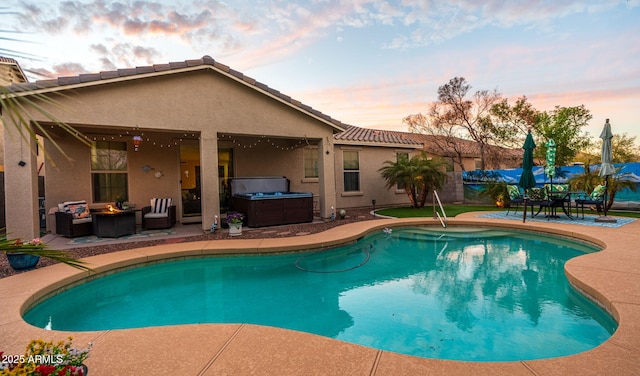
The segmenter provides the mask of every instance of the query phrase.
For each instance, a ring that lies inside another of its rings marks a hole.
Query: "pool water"
[[[25,314],[24,319],[37,327],[69,331],[85,331],[199,323],[250,323],[298,330],[385,350],[422,357],[474,361],[514,361],[564,356],[588,350],[608,339],[616,329],[616,322],[601,309],[570,287],[562,267],[570,258],[598,250],[590,245],[539,234],[483,228],[423,228],[394,229],[390,234],[382,232],[367,236],[355,243],[332,250],[299,254],[198,258],[146,266],[106,276],[70,289],[42,302]]]

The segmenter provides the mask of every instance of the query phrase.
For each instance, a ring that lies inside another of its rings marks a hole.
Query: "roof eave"
[[[6,95],[17,96],[26,96],[36,94],[43,94],[55,92],[72,90],[108,84],[137,80],[145,78],[163,76],[207,69],[210,69],[247,87],[271,98],[291,108],[315,119],[331,127],[334,133],[338,133],[342,132],[347,128],[342,126],[340,122],[327,116],[325,117],[318,111],[311,109],[307,110],[287,101],[272,92],[278,92],[265,86],[265,90],[257,85],[255,80],[230,69],[225,70],[210,64],[199,64],[201,65],[188,66],[157,71],[120,76],[109,77],[98,80],[91,80],[84,82],[82,80],[83,75],[78,76],[78,82],[65,85],[55,85],[47,86],[47,81],[40,81],[37,83],[44,86],[34,89],[27,89],[20,91],[15,91]],[[27,86],[18,84],[16,87]]]
[[[395,143],[385,142],[365,141],[343,140],[334,139],[334,144],[337,145],[365,146],[376,147],[385,147],[396,148],[411,149],[415,149],[422,150],[422,144],[411,144]]]

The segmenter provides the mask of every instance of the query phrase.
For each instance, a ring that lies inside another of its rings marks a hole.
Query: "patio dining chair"
[[[552,203],[547,194],[547,191],[544,187],[542,188],[535,187],[528,190],[528,200],[527,204],[531,206],[531,216],[533,217],[537,216],[540,212],[544,210],[545,215],[548,215],[548,212],[551,207]],[[534,214],[534,208],[538,205],[538,211]]]
[[[582,219],[584,219],[584,206],[595,206],[598,216],[603,209],[605,193],[605,189],[604,185],[597,185],[589,196],[585,194],[575,199],[576,211],[576,217],[578,217],[578,210],[580,210],[582,214]]]
[[[507,185],[507,189],[509,197],[509,206],[506,215],[510,214],[509,213],[511,208],[515,205],[515,209],[514,214],[517,213],[520,204],[524,203],[524,196],[520,189],[520,187],[516,185]]]
[[[546,191],[549,202],[548,205],[551,213],[548,213],[548,217],[552,217],[557,218],[557,208],[561,208],[564,213],[570,218],[572,218],[571,211],[570,212],[571,204],[569,192],[569,188],[568,184],[545,184],[544,187]]]

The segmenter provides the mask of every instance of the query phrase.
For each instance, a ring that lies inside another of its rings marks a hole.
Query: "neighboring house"
[[[183,222],[201,222],[203,230],[208,230],[215,218],[226,211],[230,178],[253,176],[286,176],[290,181],[290,191],[313,192],[316,197],[316,209],[321,217],[328,218],[333,210],[345,207],[369,206],[374,198],[381,205],[409,203],[406,195],[386,190],[382,179],[377,171],[385,160],[394,160],[399,152],[410,152],[421,148],[420,144],[402,138],[334,139],[348,126],[206,56],[196,60],[89,74],[8,86],[15,95],[55,94],[60,106],[41,105],[59,120],[76,129],[85,138],[81,141],[37,112],[31,112],[32,119],[45,125],[44,146],[50,158],[45,161],[46,202],[49,209],[66,200],[86,200],[94,208],[104,208],[122,191],[137,208],[147,205],[152,197],[171,197],[178,206],[178,221]],[[29,238],[39,235],[37,187],[38,162],[29,150],[34,147],[34,141],[26,142],[13,132],[5,135],[6,178],[7,230],[13,237]],[[61,147],[64,154],[52,146],[51,140]],[[3,122],[11,121],[3,112]]]
[[[0,86],[7,86],[15,83],[19,83],[28,82],[28,80],[18,63],[15,59],[6,57],[0,56]]]
[[[18,63],[15,59],[0,56],[0,86],[8,86],[15,83],[21,83],[28,82],[28,80]],[[4,155],[0,151],[0,171],[4,171]],[[3,143],[3,132],[0,131],[0,145],[4,144]]]
[[[470,171],[481,169],[480,147],[478,143],[474,141],[457,138],[453,139],[447,139],[438,136],[415,133],[408,133],[407,137],[424,144],[424,149],[429,155],[446,157],[448,159],[455,171],[462,171],[461,163],[464,167],[464,171]],[[523,149],[510,149],[491,145],[487,145],[485,153],[485,170],[514,168],[521,167],[523,153]]]

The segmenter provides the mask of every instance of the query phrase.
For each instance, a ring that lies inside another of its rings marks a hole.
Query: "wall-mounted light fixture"
[[[141,136],[136,135],[131,139],[133,140],[134,150],[136,153],[139,149],[140,145],[143,140]]]

